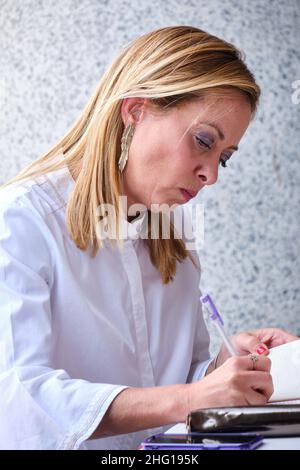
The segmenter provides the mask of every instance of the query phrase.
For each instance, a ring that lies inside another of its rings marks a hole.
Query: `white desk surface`
[[[256,450],[300,450],[300,437],[287,437],[283,438],[264,438],[263,444]],[[172,434],[181,433],[185,434],[187,432],[186,429],[185,423],[178,423],[166,431],[167,434]]]

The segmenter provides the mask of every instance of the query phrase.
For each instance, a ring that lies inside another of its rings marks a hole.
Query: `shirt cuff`
[[[129,387],[127,386],[119,386],[107,385],[107,389],[103,392],[103,384],[101,388],[89,405],[87,409],[74,430],[69,433],[58,448],[58,450],[77,450],[83,442],[91,436],[98,426],[107,410],[112,402],[120,392]]]
[[[196,382],[204,377],[208,368],[213,361],[214,361],[214,357],[212,358],[210,358],[207,360],[198,364],[198,365],[195,369],[191,381],[190,379],[190,383]]]

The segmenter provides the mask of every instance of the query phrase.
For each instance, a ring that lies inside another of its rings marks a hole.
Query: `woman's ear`
[[[131,98],[124,98],[121,107],[121,114],[123,122],[125,127],[129,124],[135,124],[140,121],[144,113],[146,98],[133,97]]]

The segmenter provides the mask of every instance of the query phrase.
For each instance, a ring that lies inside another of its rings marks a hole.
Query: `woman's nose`
[[[201,180],[203,184],[208,185],[216,184],[218,177],[219,161],[218,164],[209,164],[200,168],[198,172],[198,176]]]

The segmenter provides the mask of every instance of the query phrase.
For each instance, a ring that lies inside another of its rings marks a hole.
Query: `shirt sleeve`
[[[193,354],[192,361],[187,380],[187,383],[195,382],[200,379],[204,377],[208,367],[213,360],[210,356],[209,348],[210,340],[207,328],[203,316],[202,307],[199,301],[198,303],[197,320],[194,339],[193,346]],[[201,296],[201,292],[199,290],[199,297]]]
[[[202,306],[199,299],[202,294],[199,287],[195,293],[196,301],[196,321],[195,332],[193,340],[193,348],[192,361],[187,379],[187,383],[191,383],[203,378],[210,364],[214,360],[210,356],[209,348],[210,342],[210,338],[203,316]],[[182,207],[184,224],[184,240],[187,248],[192,256],[194,261],[197,266],[198,274],[198,287],[200,283],[201,273],[201,266],[198,254],[196,248],[196,240],[191,214],[190,208],[186,207]]]
[[[65,370],[51,368],[51,353],[53,345],[52,316],[50,298],[53,281],[54,245],[51,232],[44,219],[36,209],[22,200],[16,200],[8,204],[0,203],[0,374],[0,448],[17,450],[22,449],[76,449],[94,432],[114,398],[128,386],[121,385],[92,383],[87,381],[70,377]]]

